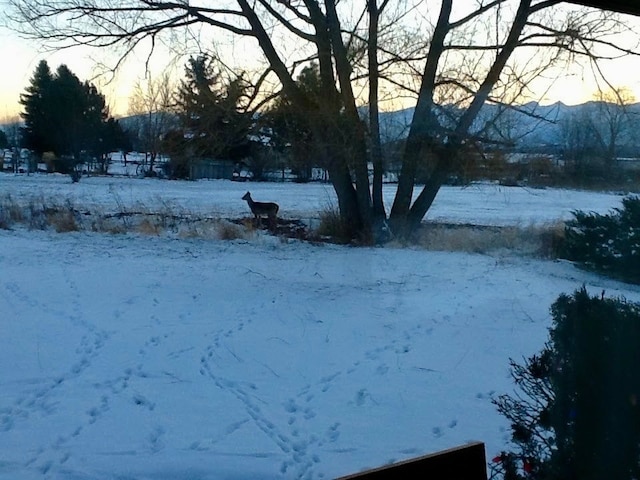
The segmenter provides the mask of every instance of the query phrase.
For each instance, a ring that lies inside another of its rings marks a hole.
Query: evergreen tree
[[[298,177],[303,180],[310,178],[312,167],[316,166],[324,168],[328,167],[331,160],[328,146],[349,152],[353,146],[354,127],[342,113],[328,119],[320,120],[311,116],[320,107],[308,109],[301,109],[298,103],[291,101],[285,94],[278,98],[273,107],[266,116],[265,123],[270,128],[272,143],[276,149],[281,151],[288,150],[292,169],[297,173]],[[319,67],[317,63],[313,63],[301,70],[295,81],[301,95],[305,96],[307,104],[317,106],[322,105],[325,100],[322,93]],[[317,139],[318,128],[327,129],[323,134],[324,141]],[[333,130],[334,134],[328,134],[328,130]]]
[[[104,133],[102,137],[103,148],[102,149],[103,152],[110,152],[118,150],[125,152],[130,152],[132,149],[132,141],[129,132],[123,129],[119,121],[110,117],[103,126]]]
[[[215,59],[204,55],[194,58],[190,58],[185,69],[185,79],[181,82],[178,92],[177,104],[179,116],[188,141],[187,145],[196,156],[220,157],[235,160],[242,158],[248,154],[249,148],[248,136],[252,125],[251,115],[245,111],[243,103],[247,87],[245,82],[241,76],[226,81],[215,67]]]
[[[26,89],[25,93],[21,95],[20,102],[24,109],[22,116],[25,125],[22,132],[23,136],[23,145],[39,154],[53,150],[52,127],[54,125],[52,116],[53,110],[52,102],[53,98],[52,93],[53,76],[46,61],[42,59],[37,66],[29,85]]]
[[[611,479],[628,480],[640,478],[640,412],[638,402],[640,391],[640,373],[637,367],[640,363],[640,305],[621,300],[590,297],[584,288],[571,296],[562,295],[552,307],[554,325],[551,331],[551,339],[554,351],[554,366],[550,378],[555,397],[551,411],[551,419],[555,434],[554,462],[559,473],[558,478],[588,480]]]
[[[59,65],[52,85],[51,114],[54,121],[51,127],[53,138],[53,151],[58,155],[72,156],[76,161],[80,161],[80,154],[87,139],[84,138],[84,132],[85,112],[87,108],[88,99],[86,98],[83,86],[79,79],[64,65]]]
[[[282,153],[287,152],[289,157],[289,164],[300,180],[308,180],[311,175],[311,169],[314,165],[323,166],[322,149],[314,147],[314,139],[308,111],[302,111],[283,94],[276,101],[272,107],[263,118],[263,122],[270,132],[271,145]],[[300,89],[312,103],[317,104],[321,99],[319,73],[317,64],[313,64],[302,70],[296,81]]]
[[[640,478],[640,373],[636,367],[640,362],[640,305],[620,299],[606,299],[604,295],[591,297],[583,287],[571,296],[561,295],[552,306],[553,325],[550,331],[550,340],[541,353],[530,358],[522,365],[512,362],[512,374],[519,390],[513,395],[503,395],[495,400],[498,410],[511,422],[512,440],[516,451],[502,453],[494,459],[493,477],[508,480],[632,480]]]
[[[101,136],[98,140],[99,149],[95,156],[99,167],[99,171],[102,175],[107,173],[110,159],[108,152],[119,151],[126,153],[132,150],[132,144],[131,139],[127,132],[122,128],[118,120],[109,117],[104,124],[100,127],[102,132]]]
[[[97,158],[114,148],[114,143],[110,139],[121,134],[115,130],[121,130],[118,123],[109,118],[108,111],[104,97],[92,83],[80,81],[66,65],[60,65],[53,75],[50,70],[46,61],[41,61],[38,65],[30,84],[20,99],[24,109],[22,116],[24,120],[23,139],[25,146],[40,154],[50,150],[60,157],[68,158],[67,165],[57,165],[68,170],[83,161],[84,156]]]

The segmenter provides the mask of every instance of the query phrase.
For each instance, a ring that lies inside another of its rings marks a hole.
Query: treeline
[[[72,172],[82,163],[91,159],[104,166],[106,162],[106,155],[115,149],[128,149],[128,140],[118,121],[111,117],[104,97],[92,83],[80,81],[65,64],[60,66],[54,73],[44,59],[38,65],[28,87],[20,99],[20,103],[23,107],[22,117],[24,121],[24,126],[21,131],[21,146],[30,150],[47,162],[49,171]]]
[[[135,89],[130,100],[130,119],[114,120],[110,115],[103,96],[92,83],[81,81],[63,64],[53,73],[45,61],[39,64],[22,98],[24,125],[18,140],[0,131],[0,149],[18,145],[29,149],[46,162],[48,170],[71,171],[90,160],[101,173],[107,173],[110,151],[137,151],[146,153],[145,174],[154,175],[159,173],[176,178],[191,178],[196,163],[206,160],[223,160],[251,173],[255,180],[265,179],[267,172],[286,170],[301,182],[311,179],[313,166],[328,170],[333,158],[329,152],[335,147],[351,153],[353,131],[340,116],[331,120],[332,125],[314,118],[311,108],[303,109],[284,94],[256,102],[259,86],[249,83],[246,75],[229,71],[215,57],[201,55],[187,60],[182,78],[176,86],[167,75],[151,80]],[[617,161],[636,131],[637,117],[630,107],[634,99],[624,88],[559,116],[554,132],[541,118],[553,117],[552,113],[531,115],[506,109],[500,112],[488,105],[483,112],[484,135],[493,142],[481,150],[475,144],[467,146],[464,151],[448,168],[447,183],[466,183],[477,180],[497,180],[505,184],[578,185],[607,182],[628,183],[639,177],[637,171],[622,168]],[[378,148],[387,181],[398,179],[407,137],[390,123],[385,139]],[[310,105],[322,104],[323,98],[318,64],[311,63],[294,78],[299,92]],[[425,184],[433,168],[432,161],[418,162],[416,179]],[[318,139],[318,122],[341,133]],[[441,116],[459,116],[458,109],[439,107]],[[533,148],[524,141],[528,133],[535,136]],[[362,128],[367,132],[371,127],[361,118]],[[407,117],[404,112],[394,112],[397,117]],[[169,161],[157,163],[161,155]],[[548,142],[538,143],[542,135]]]
[[[137,151],[146,153],[146,174],[155,175],[161,173],[174,178],[189,178],[194,164],[202,160],[223,159],[251,172],[253,179],[263,179],[267,171],[287,169],[302,181],[311,179],[312,167],[322,166],[325,160],[317,148],[312,148],[310,120],[305,112],[295,110],[285,95],[251,108],[259,88],[246,81],[245,74],[229,73],[215,57],[201,55],[189,59],[185,66],[183,78],[174,87],[167,75],[136,86],[130,100],[130,118],[117,120],[111,116],[105,98],[92,83],[82,81],[64,64],[53,73],[46,61],[40,61],[21,98],[23,126],[12,128],[19,133],[10,135],[0,129],[0,148],[26,148],[34,153],[35,162],[45,162],[49,171],[72,173],[88,162],[96,165],[100,173],[107,173],[110,153]],[[313,64],[300,72],[297,82],[310,98],[319,99],[318,66]],[[158,163],[159,156],[163,156],[169,161]]]
[[[169,177],[188,178],[195,162],[214,159],[225,160],[250,171],[253,179],[262,180],[268,171],[288,169],[298,180],[305,181],[311,178],[312,167],[323,167],[327,160],[313,142],[310,123],[309,112],[294,108],[286,95],[282,94],[262,102],[256,102],[259,86],[250,83],[243,73],[229,72],[214,56],[200,55],[189,59],[185,66],[183,79],[173,89],[167,76],[149,81],[146,85],[137,87],[132,102],[135,119],[130,128],[133,144],[149,154],[152,171],[158,155],[163,154],[170,160],[162,166]],[[298,75],[296,82],[309,98],[319,98],[319,73],[317,65],[311,64]]]

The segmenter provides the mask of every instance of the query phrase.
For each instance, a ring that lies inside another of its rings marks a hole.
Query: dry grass
[[[32,198],[26,207],[8,195],[0,198],[0,229],[8,229],[21,224],[31,229],[52,229],[58,232],[71,232],[85,230],[101,233],[122,234],[129,232],[157,236],[176,233],[180,238],[199,238],[221,240],[250,240],[255,238],[258,230],[252,218],[247,217],[240,222],[197,216],[185,211],[177,211],[165,202],[159,202],[156,210],[138,204],[134,212],[120,205],[120,212],[106,214],[100,211],[81,212],[69,201],[59,203],[39,197]],[[466,225],[426,224],[410,244],[391,243],[392,246],[416,246],[430,250],[464,252],[488,254],[507,251],[516,254],[549,258],[557,257],[564,238],[564,223],[559,222],[554,224],[537,226],[485,227]],[[343,223],[337,209],[330,207],[321,212],[318,227],[312,234],[297,238],[322,238],[342,244],[351,238],[349,226]],[[292,236],[282,230],[281,237]]]
[[[0,229],[10,229],[15,223],[23,223],[25,220],[25,213],[23,208],[16,202],[13,199],[10,195],[4,195],[0,200]]]
[[[240,224],[223,219],[215,219],[205,218],[203,219],[192,219],[186,222],[179,228],[178,235],[181,238],[196,238],[216,240],[249,240],[255,236],[255,230],[252,228],[247,228],[244,223]]]
[[[74,211],[69,209],[64,208],[62,209],[51,209],[45,213],[48,225],[52,226],[56,232],[61,233],[73,232],[81,230],[80,226],[76,220],[76,216]]]
[[[254,229],[239,225],[228,221],[223,220],[218,222],[216,228],[217,234],[217,238],[221,240],[234,240],[241,239],[245,240],[248,239],[255,234]]]
[[[352,237],[352,228],[343,221],[340,215],[338,208],[334,206],[329,206],[320,212],[319,219],[319,224],[315,232],[316,235],[320,237],[330,238],[338,243],[349,243]]]
[[[100,233],[119,234],[123,234],[127,233],[128,229],[119,219],[112,218],[101,215],[94,215],[91,222],[89,229],[93,232]]]
[[[139,233],[146,235],[154,236],[158,236],[163,230],[159,223],[152,220],[154,219],[145,217],[140,220],[136,225],[135,230]]]
[[[431,250],[464,252],[485,254],[506,251],[526,255],[549,258],[555,257],[562,242],[564,234],[564,223],[558,223],[549,225],[531,226],[485,227],[462,225],[446,225],[438,224],[426,225],[418,235],[416,242],[419,246]]]

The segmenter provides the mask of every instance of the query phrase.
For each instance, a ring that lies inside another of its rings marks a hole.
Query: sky
[[[108,52],[85,48],[76,48],[54,52],[48,51],[38,42],[21,38],[15,33],[0,25],[0,52],[5,68],[0,75],[0,121],[7,121],[17,116],[20,111],[19,96],[24,92],[39,61],[43,59],[47,60],[53,71],[61,64],[65,64],[82,80],[89,80],[96,84],[105,96],[111,112],[114,116],[126,116],[130,94],[135,83],[145,79],[145,57],[132,57],[118,72],[115,79],[108,75],[100,75],[100,64],[114,64],[114,56]],[[598,86],[594,81],[589,69],[575,64],[569,71],[565,71],[550,79],[538,79],[535,90],[537,98],[547,105],[559,101],[571,106],[591,100]],[[635,98],[640,99],[640,77],[628,73],[640,71],[640,58],[625,58],[605,63],[605,70],[612,84],[617,87],[626,87],[634,94]],[[161,73],[165,66],[163,58],[156,56],[152,65],[152,75]],[[640,31],[640,19],[628,17],[629,22]]]
[[[132,58],[125,68],[120,70],[115,78],[107,75],[100,75],[100,64],[114,60],[102,52],[87,48],[75,48],[54,52],[48,51],[39,43],[18,37],[14,33],[0,27],[0,46],[1,56],[5,65],[11,65],[11,69],[7,69],[0,74],[0,120],[6,119],[16,116],[20,110],[19,98],[29,84],[31,78],[40,60],[46,60],[53,71],[61,64],[65,64],[83,81],[88,80],[96,84],[105,96],[111,112],[119,116],[127,114],[129,94],[136,82],[144,78],[145,73],[143,68],[132,68],[134,64],[141,65],[140,59]]]

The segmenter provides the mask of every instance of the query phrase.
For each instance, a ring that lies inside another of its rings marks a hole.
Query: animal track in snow
[[[147,408],[149,411],[153,411],[155,408],[155,403],[151,401],[144,396],[140,394],[135,394],[132,399],[134,404],[143,407]]]
[[[162,439],[165,433],[165,429],[160,426],[156,426],[150,434],[148,438],[150,443],[150,449],[152,453],[157,453],[164,449],[164,443]]]
[[[243,406],[249,418],[231,425],[226,432],[230,434],[245,423],[250,421],[268,437],[287,458],[281,463],[280,472],[288,478],[309,478],[313,475],[312,466],[320,462],[320,458],[311,452],[310,446],[321,443],[315,435],[303,435],[303,430],[298,426],[316,416],[315,411],[308,404],[314,397],[310,392],[310,387],[306,388],[299,396],[307,405],[299,404],[300,400],[290,398],[281,404],[288,416],[286,422],[281,426],[271,420],[258,404],[259,399],[255,394],[256,386],[249,384],[247,389],[245,385],[217,375],[210,364],[210,360],[213,356],[214,347],[209,346],[200,360],[200,370],[201,374],[208,376],[218,387],[234,396]],[[322,379],[325,385],[338,375],[333,375]],[[201,442],[196,442],[190,446],[194,449],[202,448]]]

